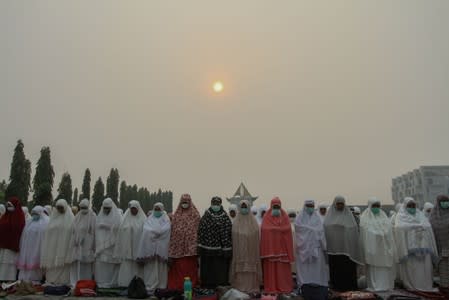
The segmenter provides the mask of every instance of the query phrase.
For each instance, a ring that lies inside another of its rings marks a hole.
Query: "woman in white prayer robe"
[[[317,285],[327,287],[329,280],[329,268],[326,259],[326,250],[327,252],[325,233],[323,223],[318,213],[315,209],[315,200],[306,200],[304,204],[303,209],[296,218],[295,225],[296,245],[295,243],[296,265],[296,274],[297,284],[300,288],[306,284]]]
[[[143,266],[137,262],[137,253],[140,241],[142,235],[143,225],[146,219],[146,216],[141,207],[139,201],[133,200],[128,203],[128,208],[125,213],[123,220],[119,228],[113,256],[118,259],[120,264],[117,283],[119,287],[127,287],[134,276],[142,277],[143,273]]]
[[[394,289],[395,271],[395,261],[396,263],[394,236],[392,226],[390,220],[381,208],[381,202],[375,197],[369,199],[367,208],[362,214],[360,220],[360,238],[363,258],[366,265],[366,278],[368,290],[373,292],[386,291]]]
[[[433,286],[433,262],[436,263],[438,259],[438,253],[434,236],[431,225],[428,220],[422,212],[416,208],[416,201],[408,196],[405,200],[396,217],[394,231],[397,253],[400,264],[399,273],[400,278],[403,284],[407,289],[425,291],[434,291]]]
[[[19,258],[17,264],[19,271],[18,279],[23,281],[34,282],[40,282],[43,277],[43,273],[40,264],[42,242],[43,242],[45,231],[49,222],[49,217],[44,212],[44,208],[41,206],[35,206],[31,212],[31,221],[27,222],[21,237]]]
[[[430,215],[431,215],[434,208],[434,205],[432,203],[428,202],[426,202],[423,207],[423,212],[425,216],[429,219]]]
[[[74,217],[70,207],[69,207],[65,199],[61,199],[56,202],[56,206],[51,215],[49,223],[45,232],[41,253],[41,266],[44,270],[46,275],[46,283],[53,284],[70,284],[70,270],[71,264],[67,263],[69,250],[70,250],[70,242]]]
[[[24,206],[22,206],[22,210],[25,216],[25,221],[27,222],[31,220],[31,215],[30,215],[28,207]]]
[[[70,254],[68,260],[68,262],[72,264],[70,277],[72,285],[75,285],[78,280],[89,280],[93,279],[95,255],[95,236],[96,216],[93,210],[89,208],[90,204],[88,199],[83,199],[79,205],[80,209],[75,218],[73,223],[71,240],[70,245]]]
[[[95,248],[95,279],[99,288],[109,288],[117,286],[117,280],[119,267],[118,260],[113,257],[113,253],[117,238],[118,231],[122,220],[120,213],[112,199],[108,198],[103,201],[101,209],[96,219],[95,240],[96,247]]]
[[[144,279],[147,289],[154,290],[158,288],[163,289],[167,288],[168,270],[168,253],[171,231],[171,223],[162,203],[156,203],[153,207],[153,212],[146,220],[144,224],[139,246],[138,251],[138,260],[144,263]]]

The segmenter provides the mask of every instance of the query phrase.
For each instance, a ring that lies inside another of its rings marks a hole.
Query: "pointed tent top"
[[[249,192],[245,185],[244,186],[243,181],[239,186],[234,195],[232,198],[228,198],[226,199],[230,202],[235,202],[240,200],[241,199],[250,200],[251,202],[256,200],[259,197],[253,197]]]

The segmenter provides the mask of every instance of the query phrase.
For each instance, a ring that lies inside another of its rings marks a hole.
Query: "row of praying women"
[[[416,200],[407,197],[390,219],[386,216],[378,199],[370,197],[367,208],[360,216],[358,222],[342,196],[337,196],[329,208],[323,205],[316,207],[313,200],[305,201],[303,208],[294,219],[295,212],[284,210],[280,198],[274,198],[269,207],[262,206],[256,211],[246,199],[232,209],[234,217],[230,217],[223,208],[221,197],[212,198],[210,206],[201,217],[189,194],[183,194],[174,214],[170,220],[161,203],[155,204],[152,212],[147,218],[138,201],[130,201],[123,218],[112,199],[105,199],[98,216],[92,211],[88,200],[80,201],[80,212],[75,217],[65,200],[58,200],[49,218],[45,213],[46,209],[40,206],[33,207],[30,220],[25,223],[25,215],[17,198],[9,198],[4,215],[0,220],[0,281],[13,281],[19,269],[19,279],[38,282],[45,276],[46,282],[54,284],[74,284],[81,279],[95,279],[100,287],[126,287],[134,276],[142,277],[148,289],[163,288],[182,289],[184,277],[190,277],[194,286],[209,288],[230,284],[243,292],[259,292],[262,285],[265,293],[289,293],[293,291],[292,265],[295,271],[298,286],[316,285],[342,291],[357,290],[357,265],[366,266],[366,284],[369,291],[393,290],[395,278],[399,278],[407,289],[433,291],[433,266],[439,264],[440,287],[449,287],[449,197],[439,196],[429,217],[416,207]]]

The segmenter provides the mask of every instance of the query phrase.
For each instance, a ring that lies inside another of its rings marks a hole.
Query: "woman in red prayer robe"
[[[192,201],[190,195],[184,194],[181,198],[177,208],[172,218],[171,233],[169,249],[169,263],[168,286],[169,289],[183,289],[184,277],[190,277],[193,287],[198,286],[198,268],[197,245],[197,236],[200,219],[200,215]]]
[[[275,294],[290,293],[293,288],[293,284],[291,272],[291,265],[294,261],[293,249],[292,232],[289,218],[287,214],[281,207],[281,200],[277,197],[271,201],[270,209],[266,213],[261,226],[261,242],[260,253],[262,261],[264,281],[264,289],[265,293]]]

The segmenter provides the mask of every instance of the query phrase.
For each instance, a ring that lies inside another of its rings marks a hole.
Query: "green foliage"
[[[99,177],[94,186],[94,188],[92,198],[92,205],[96,212],[99,212],[100,209],[103,201],[105,198],[105,187],[101,177]]]
[[[52,201],[52,191],[54,180],[55,173],[53,167],[51,163],[51,152],[49,147],[43,147],[40,153],[40,157],[37,163],[35,174],[33,181],[33,188],[34,192],[33,199],[35,203],[33,204],[42,206],[46,205],[50,205]]]
[[[112,168],[106,182],[106,196],[112,199],[116,205],[118,205],[119,187],[119,182],[120,178],[118,169],[114,168]]]
[[[5,192],[5,197],[16,196],[20,199],[22,205],[26,205],[28,198],[31,185],[30,183],[31,177],[31,165],[30,161],[26,159],[24,152],[24,146],[23,141],[19,140],[14,150],[13,159],[11,165],[9,183]]]
[[[77,206],[79,202],[78,199],[78,188],[75,188],[74,192],[73,193],[72,206]]]
[[[60,199],[64,199],[68,202],[66,203],[72,204],[72,193],[73,195],[72,188],[72,182],[70,174],[66,171],[62,176],[60,184],[58,190],[58,195],[56,199],[56,200]]]
[[[127,194],[127,186],[126,181],[122,181],[120,185],[120,201],[119,206],[122,210],[126,210],[127,206],[129,201],[126,192]]]
[[[7,188],[7,184],[5,180],[4,180],[0,182],[0,203],[5,203],[6,201],[5,197],[6,193],[5,195]]]
[[[79,200],[86,199],[90,199],[91,185],[91,174],[89,169],[88,167],[85,171],[83,181],[82,188],[82,192]]]

